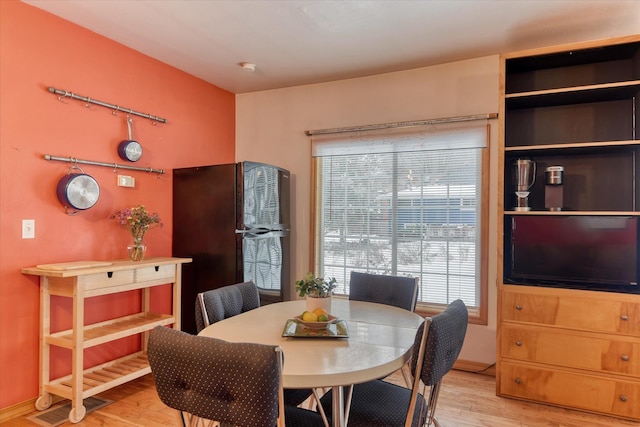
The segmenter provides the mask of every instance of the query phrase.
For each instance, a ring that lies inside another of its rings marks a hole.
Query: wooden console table
[[[45,265],[21,269],[22,273],[40,276],[40,353],[39,396],[35,403],[38,410],[48,409],[52,402],[52,393],[71,400],[72,407],[68,418],[73,424],[81,421],[87,412],[83,404],[84,399],[149,373],[150,369],[146,355],[146,345],[149,331],[159,325],[173,325],[173,329],[180,329],[181,264],[191,262],[191,258],[152,258],[137,262],[120,260],[99,262],[92,261]],[[128,291],[142,289],[140,312],[123,317],[85,326],[84,306],[85,298]],[[141,336],[141,351],[88,369],[83,369],[84,349],[137,334]],[[73,298],[73,323],[71,329],[50,333],[51,295]],[[72,353],[71,375],[55,379],[50,379],[50,349],[51,345],[70,349]],[[172,284],[172,314],[154,313],[150,311],[150,289],[156,285]]]

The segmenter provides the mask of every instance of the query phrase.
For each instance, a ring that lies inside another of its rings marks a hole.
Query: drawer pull
[[[619,401],[625,402],[627,401],[627,397],[624,395],[620,395],[619,399],[621,400]]]
[[[515,342],[516,346],[520,346],[518,347],[522,346],[522,342],[519,340]]]
[[[159,267],[161,266],[154,266],[155,271],[158,272],[159,271]]]
[[[627,361],[629,360],[629,356],[627,355],[622,355],[621,358],[621,360],[626,362]]]
[[[521,384],[522,380],[521,382],[521,379],[518,377],[515,378],[515,383],[517,384]],[[625,398],[626,400],[626,397]]]
[[[621,320],[626,321],[628,321],[629,318],[628,315],[621,315]]]
[[[518,310],[522,310],[522,306],[518,304],[514,307]]]
[[[109,271],[111,272],[107,272],[107,274],[108,278],[112,278],[113,274],[113,272]]]

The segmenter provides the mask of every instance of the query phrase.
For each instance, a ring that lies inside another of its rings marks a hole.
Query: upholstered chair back
[[[468,317],[468,310],[462,300],[455,300],[448,305],[446,310],[432,317],[429,322],[422,323],[417,333],[413,349],[411,372],[415,375],[417,353],[425,325],[429,327],[425,346],[423,363],[420,378],[425,385],[432,386],[440,382],[443,376],[451,370],[462,348],[467,329]]]
[[[195,303],[197,333],[207,326],[216,322],[259,307],[260,303],[259,293],[257,287],[253,281],[248,281],[241,283],[235,284],[211,290],[198,294]]]
[[[253,427],[254,426],[277,426],[279,413],[283,413],[281,403],[281,354],[278,347],[251,343],[232,343],[212,338],[196,336],[166,327],[158,326],[151,332],[148,342],[148,358],[158,394],[164,404],[179,411],[186,421],[191,415],[201,418],[218,421],[226,425]]]
[[[415,311],[418,289],[418,277],[408,277],[372,274],[352,271],[350,274],[350,284],[349,299],[351,300],[371,302],[385,304],[403,308],[410,311]]]

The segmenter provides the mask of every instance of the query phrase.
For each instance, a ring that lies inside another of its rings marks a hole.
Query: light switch
[[[35,238],[35,220],[33,219],[23,219],[22,222],[22,239],[31,239]]]

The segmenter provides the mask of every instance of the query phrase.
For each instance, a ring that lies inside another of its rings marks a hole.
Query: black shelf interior
[[[506,61],[506,72],[508,77],[506,83],[506,94],[561,88],[602,84],[640,79],[640,42],[628,43],[587,49],[568,51],[550,54],[510,59]]]
[[[536,161],[536,179],[529,196],[529,205],[533,211],[545,211],[545,168],[549,166],[564,166],[564,177],[562,190],[563,198],[562,211],[639,211],[636,201],[640,200],[640,167],[639,162],[640,150],[639,146],[618,146],[557,150],[536,150],[517,152],[505,152],[505,186],[504,201],[505,211],[511,211],[516,203],[513,162],[520,157]]]

